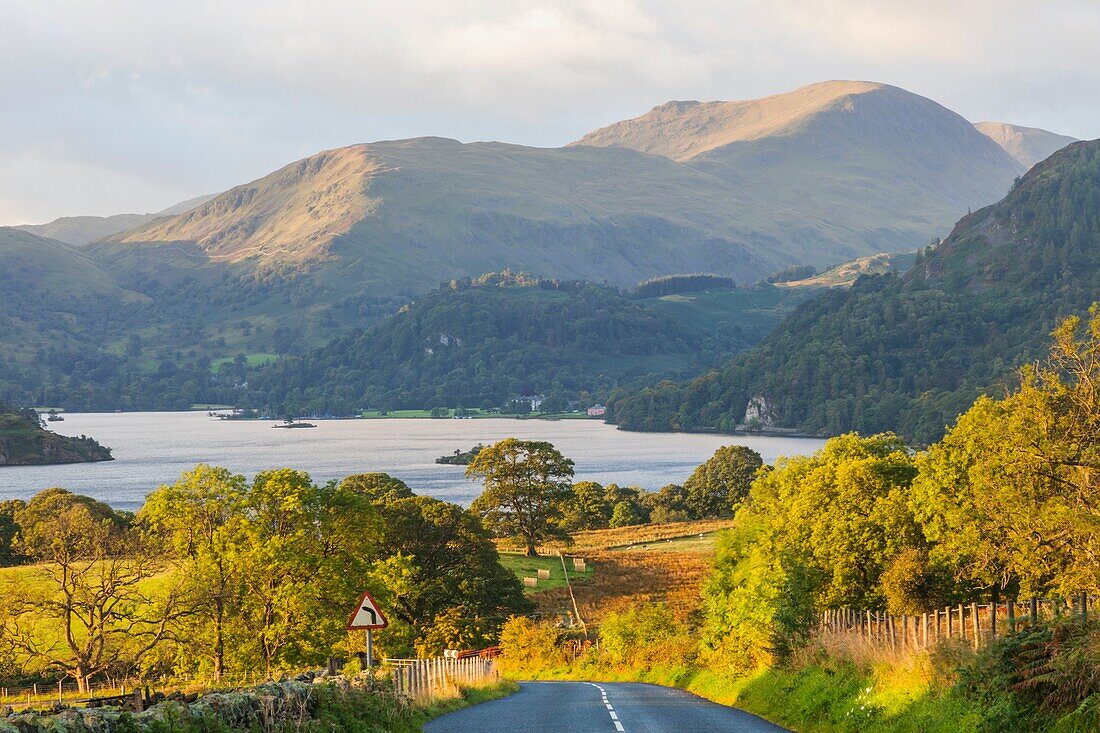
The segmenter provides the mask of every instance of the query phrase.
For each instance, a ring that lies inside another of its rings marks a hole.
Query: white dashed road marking
[[[602,686],[594,683],[587,683],[598,689],[601,693],[601,699],[609,713],[611,720],[615,726],[615,730],[619,733],[624,733],[625,730],[623,725],[618,718],[618,716],[613,707],[608,700],[607,693]]]

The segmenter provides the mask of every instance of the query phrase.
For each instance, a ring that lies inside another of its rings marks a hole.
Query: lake
[[[120,509],[137,510],[147,494],[161,484],[174,482],[182,472],[201,462],[221,466],[250,477],[265,469],[287,467],[308,471],[317,483],[359,472],[382,471],[404,480],[414,491],[466,505],[478,494],[481,487],[463,478],[464,467],[434,464],[435,457],[509,437],[549,441],[576,463],[576,479],[641,486],[653,491],[669,483],[681,483],[721,445],[738,444],[757,450],[769,464],[778,457],[813,453],[824,443],[820,439],[624,432],[596,420],[428,419],[321,420],[314,429],[272,429],[273,421],[224,421],[200,412],[164,413],[67,413],[64,422],[50,423],[50,428],[63,435],[88,435],[113,449],[114,462],[0,468],[0,499],[29,498],[44,488],[58,486],[102,500]]]

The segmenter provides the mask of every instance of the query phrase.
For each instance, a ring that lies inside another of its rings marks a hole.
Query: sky
[[[1006,121],[1090,139],[1100,135],[1100,0],[679,0],[498,1],[284,0],[0,0],[0,224],[37,223],[65,215],[144,213],[246,182],[318,150],[369,141],[429,135],[545,146],[563,145],[598,127],[639,114],[670,99],[749,99],[836,77],[886,82],[931,98],[970,119]]]

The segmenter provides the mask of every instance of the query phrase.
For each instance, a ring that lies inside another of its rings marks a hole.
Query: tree
[[[573,485],[573,495],[565,506],[562,524],[568,531],[580,531],[607,528],[613,511],[613,505],[607,498],[603,487],[598,483],[587,481],[582,481]]]
[[[21,528],[19,549],[41,565],[43,585],[27,584],[20,592],[12,612],[16,638],[21,650],[71,674],[85,692],[92,677],[112,669],[127,673],[168,636],[171,623],[182,615],[176,589],[170,586],[158,594],[145,582],[162,571],[165,563],[145,546],[142,538],[125,519],[103,503],[56,488],[46,490],[33,497],[17,518]],[[27,626],[45,618],[62,632],[47,641]]]
[[[408,655],[417,650],[438,653],[444,648],[467,648],[473,638],[495,633],[506,615],[530,610],[516,575],[500,566],[498,553],[479,517],[456,505],[430,497],[386,491],[378,496],[374,505],[380,516],[378,544],[383,558],[373,563],[368,573],[378,589],[377,600],[388,608],[390,625],[377,639],[389,655]]]
[[[650,521],[657,524],[687,521],[691,519],[693,515],[689,507],[690,501],[687,490],[682,485],[668,484],[655,493],[648,495],[645,499],[650,511]]]
[[[615,504],[609,526],[615,528],[640,525],[646,523],[647,517],[644,508],[636,501],[628,500],[624,500]]]
[[[21,500],[7,500],[0,503],[0,566],[14,563],[17,558],[15,543],[19,528],[16,518],[17,514],[25,508],[25,503]]]
[[[683,485],[687,492],[687,507],[694,518],[728,517],[747,495],[756,474],[763,464],[761,455],[746,446],[733,445],[720,447],[713,456],[698,467]]]
[[[344,637],[345,612],[354,602],[379,555],[381,528],[375,507],[364,494],[334,482],[318,488],[307,473],[286,468],[262,472],[256,476],[245,499],[245,547],[240,556],[244,592],[241,610],[242,623],[248,629],[259,660],[266,670],[320,662]]]
[[[760,517],[777,553],[815,579],[808,591],[816,603],[828,608],[847,606],[859,608],[879,607],[883,598],[879,580],[888,563],[905,548],[922,546],[924,540],[907,504],[910,486],[916,472],[913,459],[903,442],[891,433],[864,438],[851,434],[831,439],[813,456],[788,459],[778,462],[775,470],[761,476],[754,484],[745,512]]]
[[[920,474],[914,484],[913,509],[926,535],[934,542],[933,555],[954,569],[957,576],[972,587],[1039,595],[1054,589],[1067,594],[1100,587],[1100,568],[1095,559],[1100,551],[1100,491],[1096,478],[1100,473],[1100,315],[1095,305],[1085,329],[1078,318],[1067,319],[1056,330],[1049,360],[1038,368],[1024,369],[1019,389],[1001,400],[981,397],[921,460]]]
[[[537,556],[536,544],[546,539],[563,535],[557,524],[564,504],[572,495],[570,480],[574,473],[572,460],[566,458],[549,443],[508,438],[480,451],[467,468],[466,477],[483,479],[486,490],[471,504],[471,510],[480,515],[497,534],[515,536],[524,540],[527,556]]]
[[[347,490],[360,493],[372,502],[385,504],[393,500],[412,497],[414,493],[404,482],[385,473],[375,472],[351,475],[341,480],[341,487]]]
[[[232,616],[239,612],[241,572],[238,556],[244,549],[243,521],[247,488],[246,479],[223,468],[200,465],[185,474],[172,486],[162,486],[148,496],[138,516],[139,521],[179,563],[188,587],[188,602],[197,617],[206,620],[205,629],[201,625],[188,635],[191,640],[208,638],[213,677],[217,682],[226,669],[226,628]]]

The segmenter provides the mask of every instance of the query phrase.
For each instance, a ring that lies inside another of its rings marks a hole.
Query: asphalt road
[[[653,685],[629,683],[533,682],[521,684],[520,692],[501,699],[467,708],[434,720],[424,727],[425,733],[701,733],[713,731],[736,733],[779,733],[787,730],[740,710],[716,704],[680,690]]]

